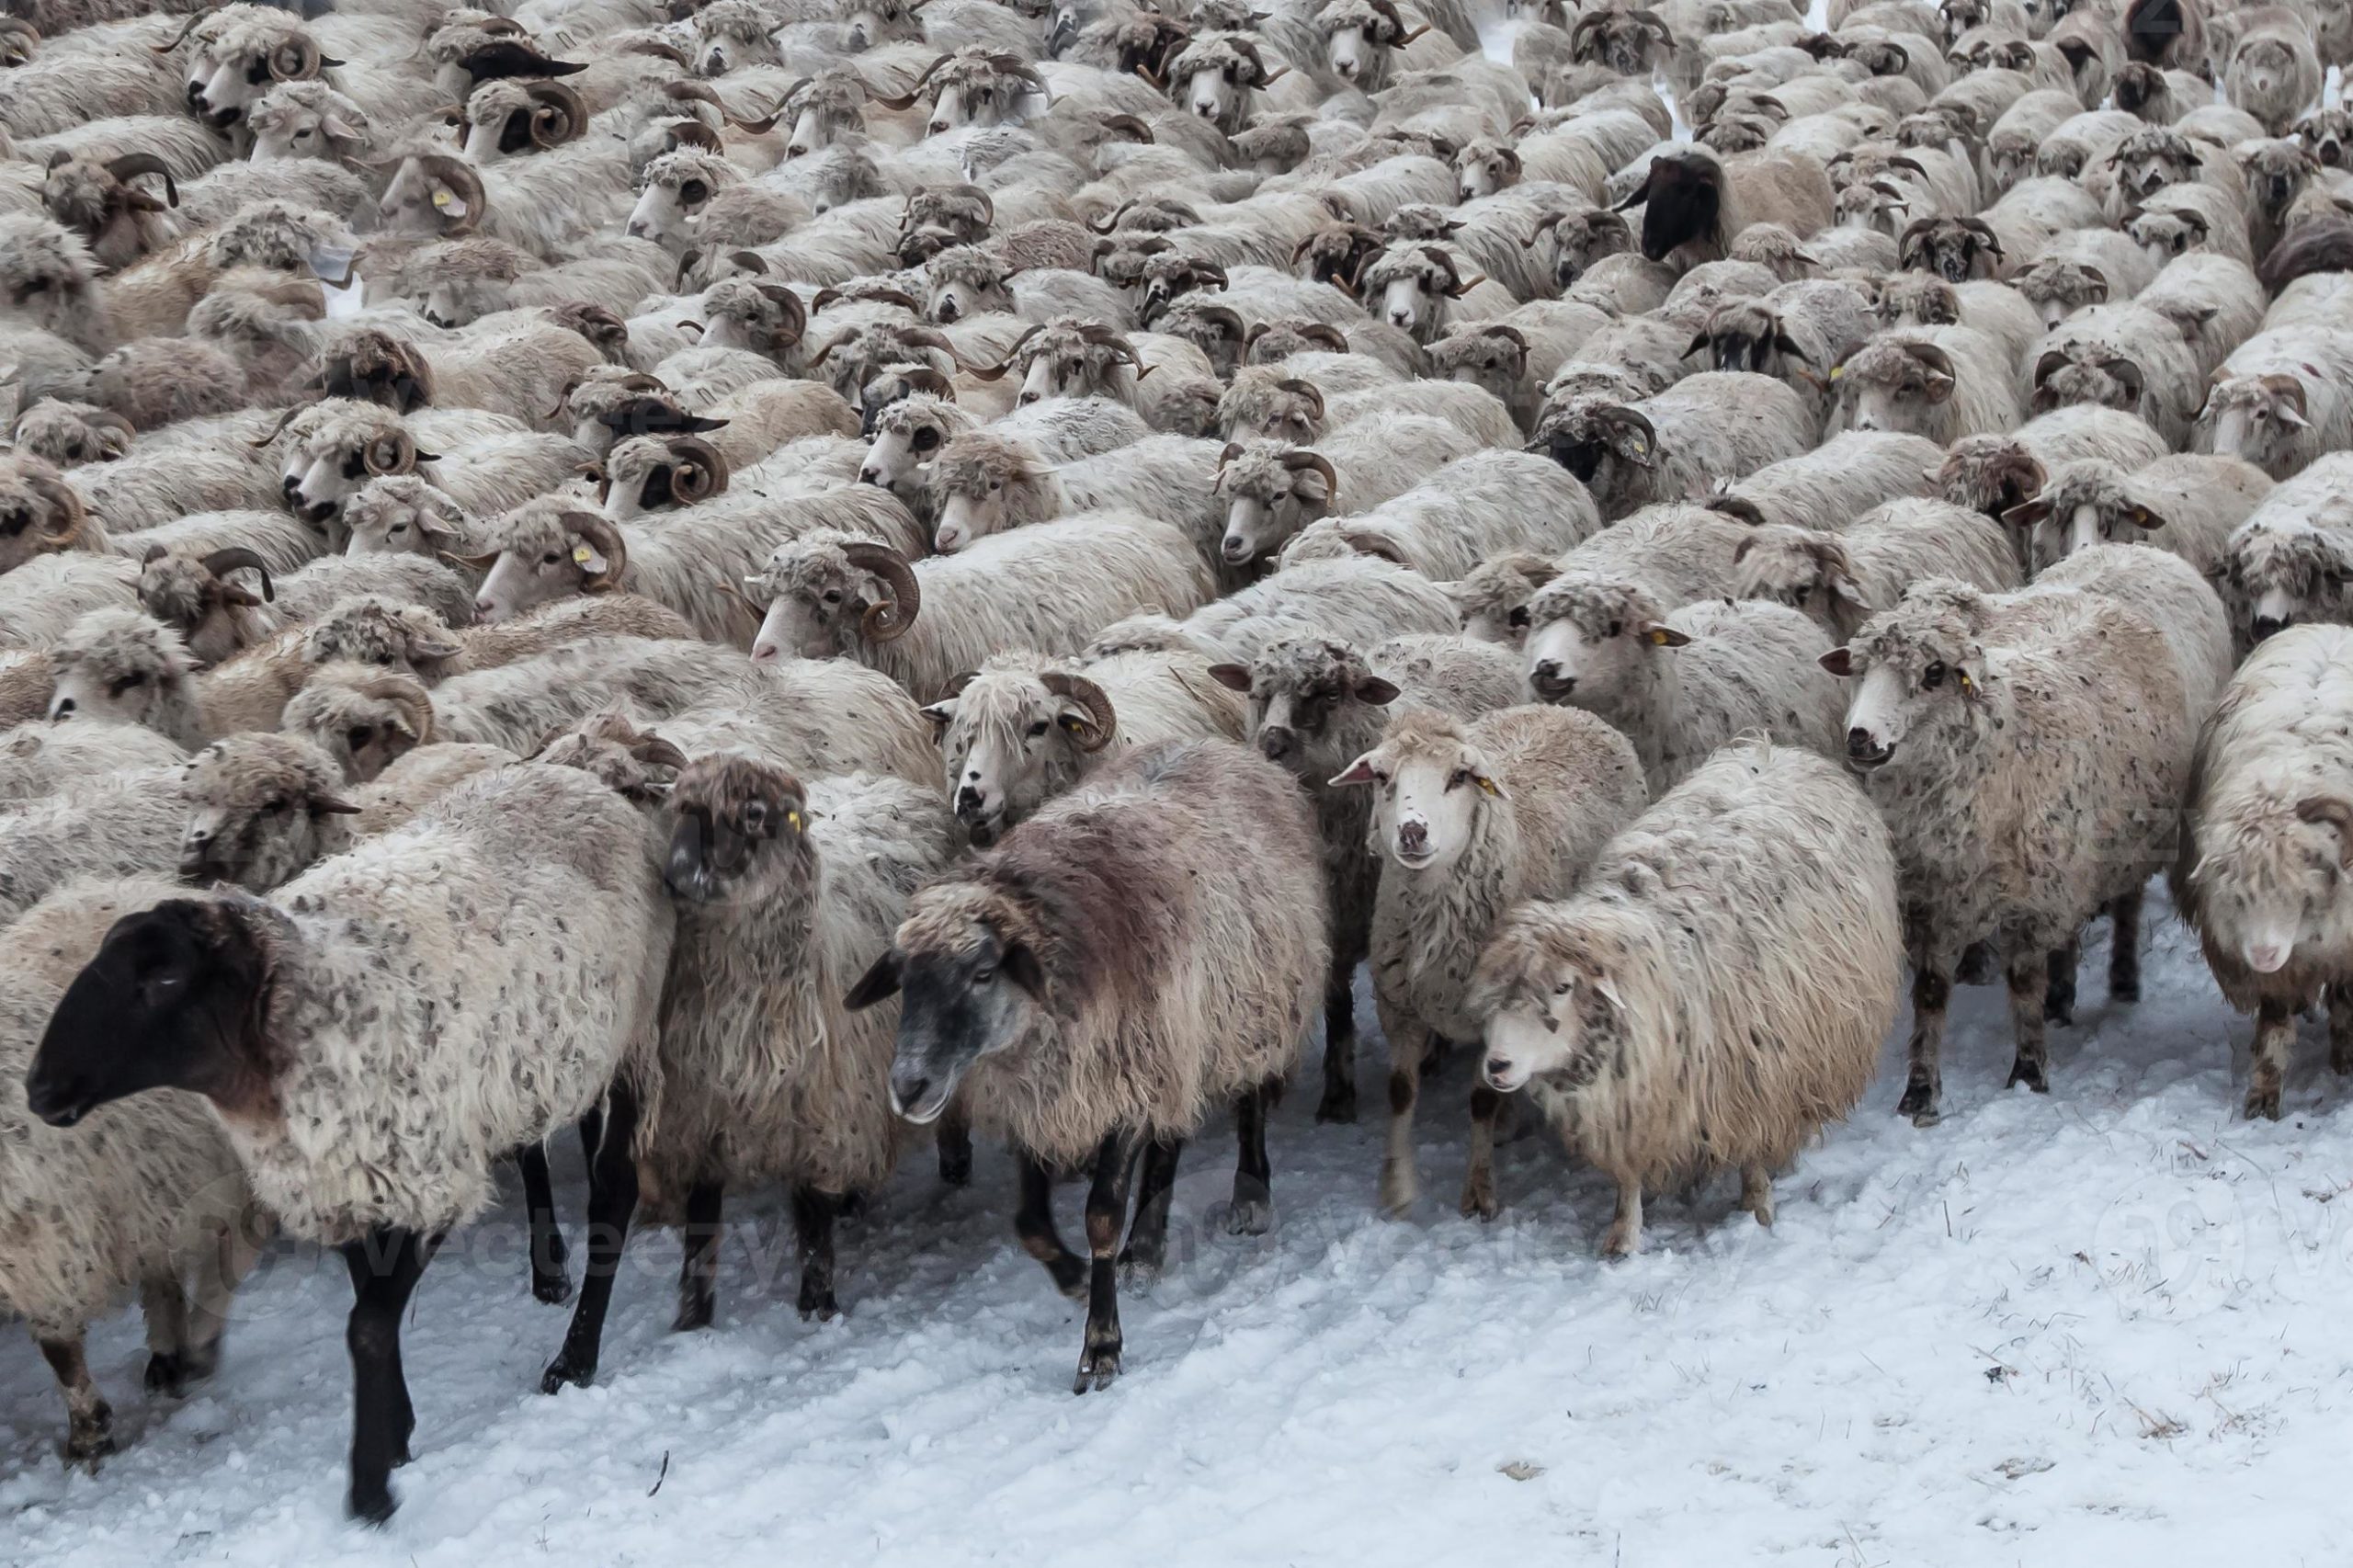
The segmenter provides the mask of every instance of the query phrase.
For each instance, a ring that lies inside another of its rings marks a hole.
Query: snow
[[[841,1321],[800,1322],[784,1204],[771,1194],[734,1205],[716,1331],[668,1334],[678,1241],[668,1232],[638,1235],[618,1289],[598,1387],[547,1398],[534,1391],[565,1316],[528,1298],[517,1203],[451,1243],[419,1288],[405,1349],[420,1423],[400,1515],[380,1534],[342,1519],[348,1401],[341,1263],[280,1247],[242,1297],[222,1373],[178,1407],[138,1392],[143,1352],[133,1313],[94,1335],[93,1369],[115,1403],[124,1450],[93,1476],[61,1466],[62,1405],[30,1346],[0,1365],[0,1563],[446,1565],[563,1560],[618,1567],[671,1562],[687,1542],[707,1562],[1101,1563],[1148,1552],[1166,1563],[1515,1561],[1540,1541],[1578,1562],[2007,1563],[2216,1560],[2260,1543],[2268,1563],[2341,1562],[2353,1508],[2336,1476],[2353,1431],[2353,1369],[2340,1312],[2353,1237],[2353,1128],[2310,1025],[2279,1124],[2240,1121],[2248,1029],[2218,998],[2185,928],[2154,920],[2142,1004],[2109,1006],[2099,943],[2086,957],[2080,1028],[2054,1030],[2052,1095],[2001,1090],[2011,1046],[1998,988],[1962,991],[1946,1064],[1947,1120],[1924,1131],[1892,1114],[1903,1081],[1901,1021],[1869,1100],[1782,1181],[1773,1231],[1732,1211],[1732,1183],[1653,1204],[1645,1255],[1611,1267],[1595,1257],[1609,1196],[1539,1132],[1499,1151],[1506,1217],[1488,1227],[1453,1214],[1462,1105],[1470,1063],[1452,1062],[1422,1113],[1425,1210],[1402,1223],[1373,1213],[1381,1126],[1314,1127],[1303,1090],[1275,1119],[1277,1231],[1248,1240],[1218,1230],[1233,1147],[1222,1125],[1188,1150],[1166,1277],[1149,1296],[1122,1293],[1128,1371],[1108,1392],[1070,1395],[1083,1315],[1014,1244],[1010,1161],[983,1145],[971,1189],[946,1190],[920,1157],[842,1235]],[[1380,1105],[1378,1039],[1362,1063],[1368,1108]],[[1077,1234],[1077,1188],[1061,1192],[1064,1233]],[[559,1199],[575,1227],[582,1198],[575,1173]]]

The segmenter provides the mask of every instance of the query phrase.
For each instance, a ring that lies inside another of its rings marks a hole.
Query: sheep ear
[[[844,998],[844,1006],[851,1011],[860,1011],[885,1000],[900,992],[904,959],[894,948],[885,951],[852,987]]]
[[[593,576],[603,576],[608,570],[608,562],[604,554],[585,540],[574,540],[571,558],[584,572]]]
[[[414,653],[429,660],[444,660],[457,657],[464,652],[464,643],[455,633],[437,629],[418,633],[411,642]]]
[[[1247,665],[1232,663],[1222,663],[1211,665],[1207,672],[1211,677],[1228,689],[1247,695],[1251,688],[1251,676]]]
[[[334,796],[318,796],[310,802],[310,810],[314,814],[360,814],[362,808]]]
[[[1034,996],[1042,998],[1046,989],[1046,982],[1041,964],[1033,949],[1025,943],[1016,942],[1006,948],[1000,960],[1000,970]]]
[[[1474,772],[1472,776],[1474,781],[1483,793],[1495,798],[1504,800],[1509,799],[1508,795],[1493,778],[1485,774]]]
[[[2052,503],[2047,499],[2037,498],[2009,508],[2001,514],[2001,521],[2009,526],[2021,528],[2033,527],[2050,517],[2052,510]]]
[[[952,698],[925,707],[920,710],[922,715],[933,724],[936,730],[944,731],[954,719],[957,703]]]
[[[1933,372],[1927,379],[1926,392],[1929,402],[1941,403],[1949,400],[1956,383],[1953,377]]]
[[[2148,530],[2162,528],[2165,526],[2166,519],[2143,506],[2132,506],[2126,515],[2135,527]]]
[[[1644,641],[1654,646],[1676,648],[1688,645],[1691,640],[1688,635],[1662,622],[1651,621],[1643,623],[1639,633]]]
[[[1355,759],[1348,767],[1327,781],[1328,787],[1345,787],[1373,783],[1376,776],[1370,766],[1370,752]]]
[[[1859,608],[1870,609],[1863,591],[1854,578],[1844,573],[1834,574],[1826,585],[1829,591]]]
[[[2277,404],[2275,412],[2282,423],[2298,429],[2308,429],[2312,427],[2308,419],[2289,402],[2282,401]]]
[[[1831,650],[1820,656],[1818,661],[1822,668],[1836,676],[1842,678],[1851,678],[1853,673],[1851,666],[1851,648],[1842,646]]]
[[[1358,699],[1370,705],[1384,706],[1392,701],[1400,695],[1400,689],[1395,684],[1378,676],[1369,676],[1355,685],[1354,694]]]

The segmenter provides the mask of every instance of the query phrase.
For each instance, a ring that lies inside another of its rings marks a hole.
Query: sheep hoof
[[[2353,1074],[2353,1045],[2339,1045],[2332,1043],[2330,1054],[2330,1065],[2332,1073],[2340,1076]]]
[[[1089,1346],[1083,1353],[1073,1388],[1074,1394],[1107,1390],[1117,1378],[1120,1370],[1120,1342],[1115,1339],[1104,1346]]]
[[[1315,1111],[1314,1119],[1317,1123],[1354,1123],[1358,1119],[1357,1097],[1353,1084],[1343,1088],[1338,1085],[1328,1085]]]
[[[541,1273],[534,1271],[531,1290],[535,1299],[543,1304],[559,1305],[567,1301],[572,1294],[572,1285],[567,1275],[561,1272]]]
[[[2265,1119],[2278,1121],[2282,1116],[2280,1092],[2276,1086],[2268,1090],[2250,1089],[2245,1102],[2245,1114],[2247,1120]]]
[[[2141,1000],[2141,984],[2138,976],[2128,977],[2111,977],[2108,994],[2111,1003],[2134,1004]]]
[[[354,1519],[369,1526],[380,1528],[388,1524],[396,1509],[397,1503],[388,1484],[381,1482],[364,1484],[355,1480],[348,1493],[347,1506],[349,1516]]]
[[[1230,1233],[1240,1235],[1263,1235],[1272,1228],[1272,1207],[1269,1199],[1258,1198],[1237,1199],[1230,1206],[1224,1221],[1224,1229]]]
[[[176,1400],[184,1396],[187,1383],[191,1380],[190,1372],[177,1353],[153,1353],[144,1371],[144,1385],[149,1393],[160,1393]]]
[[[569,1349],[562,1352],[548,1366],[543,1374],[540,1388],[544,1394],[553,1395],[568,1385],[585,1388],[593,1382],[597,1369],[593,1362],[583,1364],[575,1362]]]
[[[1089,1269],[1087,1264],[1074,1256],[1066,1253],[1059,1258],[1046,1261],[1046,1267],[1059,1294],[1074,1301],[1086,1301],[1089,1293]]]
[[[2046,1066],[2041,1062],[2032,1062],[2021,1057],[2014,1064],[2005,1087],[2013,1087],[2024,1083],[2035,1094],[2049,1094]]]
[[[1473,1182],[1466,1185],[1459,1206],[1460,1213],[1466,1218],[1475,1218],[1483,1221],[1493,1221],[1500,1215],[1500,1206],[1491,1182]]]
[[[1165,1261],[1162,1257],[1147,1254],[1140,1256],[1131,1248],[1121,1252],[1117,1261],[1119,1285],[1122,1291],[1149,1292],[1158,1282],[1162,1274]]]
[[[1897,1114],[1912,1117],[1916,1127],[1934,1126],[1940,1119],[1938,1109],[1939,1086],[1931,1081],[1915,1080],[1909,1082],[1897,1108]]]
[[[799,1303],[799,1313],[803,1321],[829,1322],[839,1315],[838,1302],[833,1292],[828,1289],[820,1290],[802,1290]]]
[[[76,1422],[71,1427],[63,1451],[67,1465],[85,1467],[95,1473],[100,1460],[118,1452],[118,1447],[111,1431],[109,1412],[102,1404],[93,1419],[87,1423]]]
[[[1993,979],[1995,969],[1992,949],[1985,942],[1972,943],[1963,952],[1953,977],[1958,983],[1968,985],[1980,985],[1987,983]]]
[[[681,1301],[671,1326],[673,1333],[693,1332],[710,1328],[715,1315],[715,1301],[710,1296],[705,1295]]]
[[[1601,1248],[1601,1255],[1606,1261],[1616,1262],[1633,1256],[1640,1249],[1640,1229],[1621,1222],[1613,1222],[1605,1235]]]
[[[1417,1181],[1412,1173],[1400,1167],[1385,1165],[1381,1183],[1381,1207],[1385,1216],[1395,1220],[1406,1217],[1414,1208],[1418,1195]]]

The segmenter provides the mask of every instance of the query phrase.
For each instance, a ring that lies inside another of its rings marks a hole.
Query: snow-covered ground
[[[1010,1162],[983,1147],[971,1189],[943,1190],[920,1158],[843,1235],[842,1321],[800,1321],[781,1202],[739,1203],[715,1332],[669,1335],[676,1235],[639,1236],[618,1291],[599,1386],[547,1399],[534,1391],[565,1316],[528,1298],[514,1206],[445,1251],[417,1292],[405,1357],[419,1414],[416,1461],[395,1478],[405,1506],[382,1534],[342,1520],[348,1398],[341,1264],[293,1248],[274,1255],[244,1296],[221,1375],[184,1405],[145,1399],[136,1317],[123,1313],[94,1336],[93,1369],[114,1401],[124,1450],[94,1476],[61,1467],[62,1406],[30,1344],[0,1359],[0,1563],[108,1568],[175,1563],[393,1565],[741,1563],[1436,1562],[1974,1564],[2346,1561],[2353,1500],[2340,1475],[2353,1439],[2353,1090],[2331,1082],[2312,1025],[2278,1125],[2240,1121],[2247,1029],[2222,1006],[2183,928],[2155,921],[2142,1005],[2107,1007],[2098,949],[2086,954],[2081,1028],[2055,1031],[2050,1097],[1997,1088],[2011,1055],[1997,988],[1963,992],[1946,1071],[1948,1119],[1926,1132],[1897,1118],[1902,1024],[1867,1103],[1784,1181],[1773,1232],[1731,1211],[1731,1184],[1654,1204],[1645,1256],[1607,1267],[1594,1255],[1608,1196],[1539,1135],[1501,1151],[1505,1219],[1486,1227],[1451,1212],[1462,1165],[1460,1117],[1425,1111],[1426,1211],[1403,1223],[1372,1213],[1380,1124],[1316,1128],[1302,1092],[1274,1126],[1278,1229],[1246,1241],[1215,1228],[1233,1163],[1222,1125],[1188,1150],[1162,1286],[1123,1302],[1128,1372],[1108,1392],[1070,1395],[1083,1316],[1012,1243]],[[1458,1061],[1428,1105],[1460,1105],[1469,1064]],[[1379,1045],[1363,1065],[1367,1107],[1378,1107]]]

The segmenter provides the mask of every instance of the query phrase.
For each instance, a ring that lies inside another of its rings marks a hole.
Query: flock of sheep
[[[1901,1111],[1933,1124],[1951,985],[2004,979],[2018,1037],[2011,1083],[2048,1091],[2047,1026],[2069,1022],[2083,926],[2114,922],[2109,996],[2134,997],[2143,889],[2162,869],[2230,1000],[2258,1015],[2247,1113],[2277,1117],[2295,1018],[2326,992],[2333,1066],[2353,1062],[2353,118],[2323,105],[2324,71],[2353,57],[2347,0],[1832,0],[1820,31],[1788,0],[1546,3],[1492,62],[1461,0],[523,0],[509,16],[409,0],[325,8],[26,0],[0,23],[0,367],[15,406],[0,496],[0,1304],[27,1319],[66,1397],[72,1460],[112,1446],[84,1329],[135,1291],[162,1395],[213,1370],[233,1290],[269,1230],[343,1250],[354,1281],[352,1511],[383,1520],[415,1421],[400,1365],[403,1308],[440,1239],[487,1207],[499,1161],[521,1166],[539,1298],[574,1294],[543,1145],[577,1124],[590,1158],[585,1271],[547,1390],[588,1381],[631,1222],[682,1230],[677,1327],[712,1323],[724,1192],[775,1182],[791,1193],[804,1314],[833,1313],[835,1221],[919,1142],[961,1183],[978,1131],[1017,1161],[1020,1243],[1087,1312],[1079,1389],[1120,1371],[1119,1283],[1160,1267],[1178,1153],[1214,1108],[1235,1111],[1234,1229],[1271,1223],[1267,1108],[1322,1017],[1321,1119],[1357,1115],[1353,972],[1366,960],[1390,1056],[1382,1208],[1416,1203],[1415,1103],[1454,1044],[1477,1055],[1461,1210],[1495,1216],[1497,1119],[1518,1090],[1619,1192],[1606,1252],[1641,1245],[1643,1194],[1723,1169],[1769,1225],[1775,1175],[1865,1094],[1909,969],[1914,1032]],[[1054,1182],[1086,1181],[1084,1246],[1055,1229]]]

